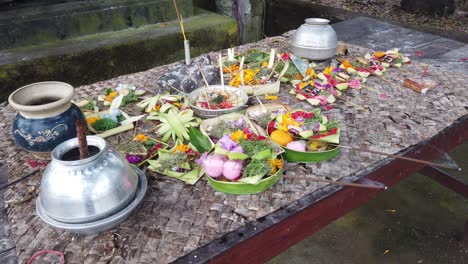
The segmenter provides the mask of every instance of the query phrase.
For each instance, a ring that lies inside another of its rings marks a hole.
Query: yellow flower
[[[232,140],[236,142],[240,142],[241,139],[247,139],[247,135],[244,134],[242,130],[237,130],[237,131],[232,133],[231,138]]]
[[[137,141],[144,142],[145,142],[149,139],[143,134],[140,134],[136,135],[134,139]]]
[[[328,67],[323,70],[323,74],[325,74],[330,75],[334,67],[332,66],[330,66]]]
[[[279,98],[279,97],[275,95],[271,95],[265,94],[264,97],[265,95],[265,100],[278,100]]]
[[[110,93],[109,92],[109,96],[113,97],[117,97],[118,96],[118,92],[114,91]]]
[[[262,64],[262,67],[268,67],[268,62],[264,61]]]
[[[181,103],[177,102],[175,102],[172,104],[178,108],[182,107],[181,106]]]
[[[275,173],[279,170],[283,168],[283,163],[281,159],[276,159],[272,160],[267,161],[270,163],[271,169],[271,173],[273,174]]]
[[[189,150],[189,146],[184,144],[180,144],[178,145],[177,145],[173,151],[174,152],[187,152],[185,151]]]
[[[86,120],[89,125],[93,125],[94,123],[100,119],[99,116],[93,116],[91,117],[87,117]]]
[[[299,88],[300,90],[304,88],[305,87],[310,84],[312,87],[316,85],[315,84],[313,81],[308,81],[310,82],[302,82],[299,84]]]

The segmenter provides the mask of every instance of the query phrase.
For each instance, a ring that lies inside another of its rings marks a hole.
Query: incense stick
[[[183,25],[182,18],[182,17],[179,12],[176,0],[173,0],[173,4],[175,9],[177,18],[179,22],[179,23],[182,33],[184,40],[185,42],[186,38]]]
[[[36,169],[32,171],[18,179],[11,182],[7,183],[4,185],[0,187],[0,191],[1,191],[13,185],[30,177],[34,175],[41,170],[38,168],[36,168]]]
[[[206,78],[203,70],[198,62],[197,61],[197,65],[204,81],[205,87],[205,99],[207,100],[208,108],[211,109],[211,108],[208,95],[207,91],[209,88],[209,84]]]
[[[417,159],[403,156],[399,155],[391,154],[378,151],[362,149],[363,148],[361,148],[332,144],[338,147],[364,152],[366,152],[380,155],[387,156],[400,159],[406,160],[418,163],[426,164],[427,165],[441,168],[457,170],[461,171],[461,169],[462,168],[453,166],[436,163],[424,160]]]
[[[258,97],[259,96],[255,96],[255,97],[264,110],[267,111],[266,107],[264,105]]]
[[[283,178],[289,179],[304,180],[320,182],[327,183],[344,186],[357,187],[363,188],[378,189],[387,189],[387,186],[382,186],[384,187],[356,183],[340,181],[335,181],[312,177],[302,177],[290,176],[284,175]]]

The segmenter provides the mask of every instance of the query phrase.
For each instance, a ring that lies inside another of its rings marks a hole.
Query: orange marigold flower
[[[375,53],[374,52],[374,56],[378,58],[380,58],[386,55],[386,52],[380,51]]]
[[[159,110],[161,107],[161,105],[157,104],[159,105],[155,105],[153,108],[154,111],[159,111]]]
[[[86,120],[89,125],[93,125],[94,123],[100,119],[99,116],[93,116],[91,117],[87,117]]]
[[[109,95],[105,97],[105,101],[110,102],[112,102],[114,98],[115,97],[113,97]]]
[[[307,77],[308,76],[314,74],[315,74],[315,72],[313,68],[308,68],[306,72]]]
[[[174,148],[173,152],[187,152],[189,150],[189,146],[184,144],[180,144],[178,145]]]
[[[147,136],[146,136],[143,134],[140,134],[136,135],[134,139],[137,141],[144,142],[146,142],[148,140]]]
[[[268,67],[268,62],[264,61],[262,64],[262,67]]]
[[[347,60],[346,60],[342,62],[342,64],[345,69],[350,68],[354,68],[354,66]]]

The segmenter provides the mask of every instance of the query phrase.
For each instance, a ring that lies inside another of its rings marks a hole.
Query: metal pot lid
[[[100,233],[112,229],[116,227],[125,221],[138,206],[142,202],[147,190],[148,185],[146,176],[140,169],[133,165],[132,165],[139,178],[136,194],[133,200],[124,208],[118,212],[101,220],[84,223],[73,224],[60,222],[53,219],[48,216],[41,204],[40,194],[36,201],[36,210],[40,218],[47,224],[55,228],[61,229],[72,233],[84,235],[90,235]]]

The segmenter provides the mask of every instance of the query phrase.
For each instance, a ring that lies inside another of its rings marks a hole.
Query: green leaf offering
[[[212,148],[212,144],[209,138],[202,133],[201,131],[194,127],[190,127],[189,130],[189,136],[190,142],[196,149],[198,151],[202,154],[206,152],[209,152]]]

